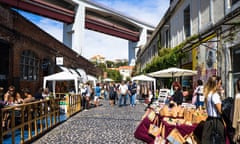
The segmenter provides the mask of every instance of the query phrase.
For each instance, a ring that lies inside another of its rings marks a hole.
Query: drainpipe
[[[212,25],[214,23],[213,16],[213,0],[210,0],[209,12],[210,14],[210,20],[209,20]]]

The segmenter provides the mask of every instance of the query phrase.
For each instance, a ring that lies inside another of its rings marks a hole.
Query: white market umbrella
[[[169,78],[184,76],[192,76],[197,74],[197,71],[190,70],[186,69],[182,69],[173,67],[174,68],[170,68],[154,72],[148,74],[149,76],[156,77],[161,77],[165,78],[169,77]]]

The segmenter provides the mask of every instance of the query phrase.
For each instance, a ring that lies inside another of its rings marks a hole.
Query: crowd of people
[[[115,105],[120,107],[124,106],[128,106],[135,107],[137,99],[141,98],[145,100],[149,105],[153,102],[154,95],[152,91],[149,86],[140,84],[134,81],[123,81],[120,83],[113,82],[101,83],[97,83],[94,88],[89,82],[80,85],[80,91],[82,98],[81,100],[83,109],[88,110],[92,105],[96,107],[100,105],[100,99],[109,100],[109,105],[113,106]],[[220,143],[225,143],[226,139],[225,135],[226,135],[224,127],[226,126],[222,117],[222,103],[224,92],[222,85],[222,81],[220,77],[215,76],[211,76],[205,83],[201,80],[197,80],[197,84],[193,93],[192,104],[196,106],[196,108],[205,108],[208,114],[208,117],[204,125],[203,130],[203,143],[210,143],[211,139],[211,131],[216,131],[219,135],[219,139],[218,139]],[[2,102],[7,106],[31,102],[37,100],[47,99],[50,95],[48,88],[44,89],[41,88],[34,96],[29,89],[23,89],[21,94],[17,92],[14,86],[9,86],[7,92],[3,94]],[[172,86],[174,93],[169,97],[168,101],[174,102],[177,105],[181,105],[184,101],[184,94],[181,86],[179,82],[173,82]],[[236,89],[235,104],[233,109],[233,115],[231,120],[237,133],[239,128],[238,122],[240,114],[237,110],[240,97],[240,78],[236,84]],[[232,137],[235,140],[240,139],[240,135]],[[6,118],[4,116],[2,125],[3,127],[7,124],[4,122]]]
[[[208,116],[203,126],[201,143],[207,144],[215,143],[220,143],[225,144],[227,140],[231,143],[236,143],[240,142],[240,131],[239,133],[240,125],[239,121],[240,115],[239,110],[240,98],[239,100],[240,88],[240,79],[238,79],[235,85],[235,94],[233,103],[228,103],[228,107],[231,111],[223,112],[227,107],[226,105],[223,109],[223,101],[226,100],[224,94],[224,90],[222,86],[222,82],[221,77],[213,75],[204,83],[201,79],[197,81],[197,85],[193,93],[192,104],[196,106],[197,109],[206,109]],[[181,105],[183,102],[183,93],[181,89],[181,85],[177,82],[173,82],[172,86],[174,91],[173,95],[169,96],[169,103],[174,103],[177,105]]]
[[[99,106],[99,103],[100,99],[108,100],[110,105],[112,106],[116,105],[120,107],[124,106],[128,106],[135,107],[137,99],[142,99],[148,101],[150,101],[153,96],[152,92],[150,88],[151,87],[146,84],[140,84],[136,81],[121,81],[120,83],[114,82],[97,83],[95,87],[94,87],[88,82],[84,84],[81,84],[81,86],[80,90],[83,98],[82,100],[82,104],[83,108],[87,110],[90,106],[91,103],[95,106]]]

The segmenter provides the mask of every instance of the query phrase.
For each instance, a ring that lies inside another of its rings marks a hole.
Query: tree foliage
[[[120,82],[122,79],[122,75],[120,75],[120,72],[116,70],[106,69],[106,70],[108,77],[109,78],[114,79],[112,80]]]
[[[176,67],[179,63],[180,65],[181,60],[185,57],[186,54],[182,52],[182,49],[186,44],[195,39],[198,38],[198,35],[195,35],[189,38],[188,39],[177,46],[173,48],[160,48],[159,51],[158,56],[154,57],[152,61],[148,64],[146,66],[144,70],[143,71],[144,73],[148,73],[171,67]]]

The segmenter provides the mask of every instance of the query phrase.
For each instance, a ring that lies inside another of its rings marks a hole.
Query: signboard
[[[56,57],[56,65],[63,65],[63,57]]]

